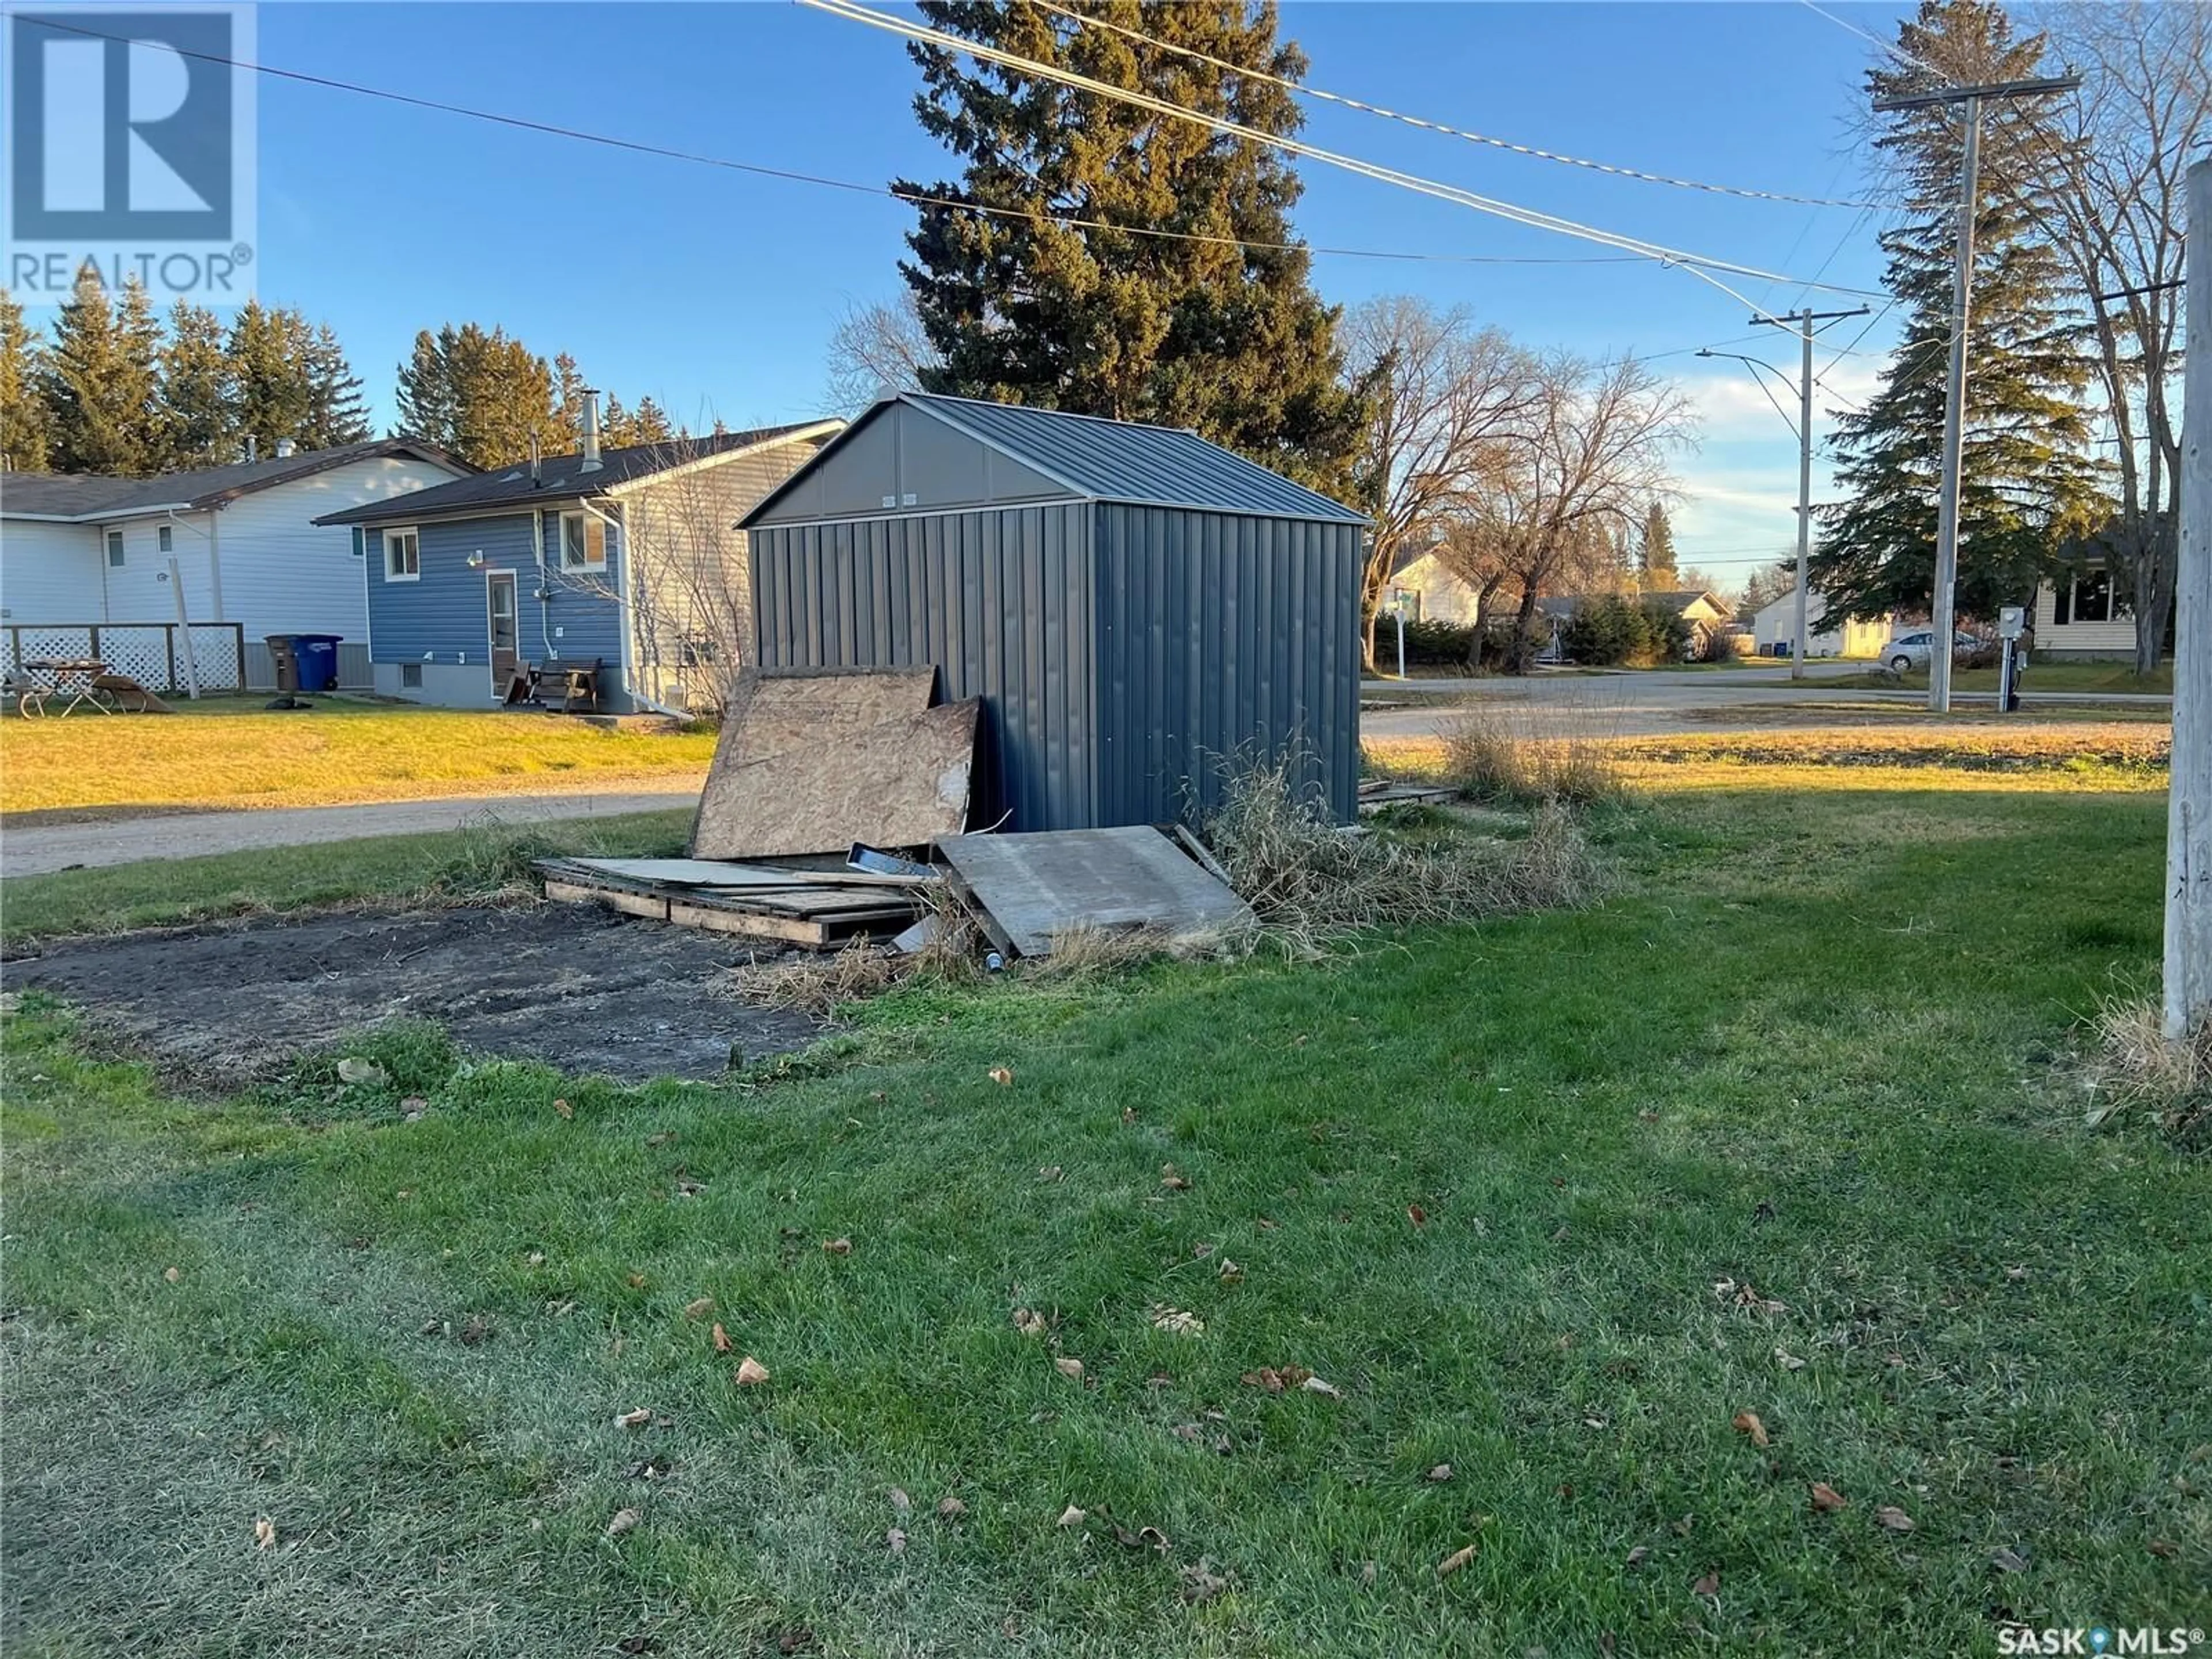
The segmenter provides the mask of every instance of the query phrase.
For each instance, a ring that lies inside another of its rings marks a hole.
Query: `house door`
[[[514,574],[495,572],[487,574],[488,632],[493,696],[496,698],[504,698],[511,682],[520,671],[518,647],[516,577]]]

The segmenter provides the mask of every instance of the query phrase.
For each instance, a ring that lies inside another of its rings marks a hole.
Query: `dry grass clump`
[[[2086,1117],[2092,1127],[2136,1114],[2154,1119],[2165,1133],[2191,1151],[2212,1146],[2212,1019],[2204,1022],[2182,1041],[2170,1041],[2165,1034],[2162,1006],[2154,1000],[2112,998],[2102,1003],[2092,1022],[2094,1047],[2089,1066],[2092,1103]]]
[[[1236,890],[1251,905],[1266,937],[1298,955],[1317,951],[1334,941],[1368,929],[1462,921],[1535,908],[1571,906],[1585,901],[1596,888],[1595,865],[1580,830],[1556,800],[1540,804],[1522,841],[1447,836],[1419,840],[1343,830],[1293,781],[1293,757],[1249,766],[1232,777],[1224,804],[1208,823],[1207,842]]]
[[[744,964],[733,970],[732,990],[740,1000],[761,1006],[793,1010],[827,1020],[847,1005],[881,994],[908,981],[963,983],[981,977],[980,929],[964,902],[941,883],[923,889],[921,920],[936,922],[926,942],[909,953],[895,951],[886,943],[866,935],[857,936],[836,951],[791,962]]]
[[[1536,738],[1507,709],[1483,706],[1468,711],[1439,727],[1443,755],[1443,779],[1469,799],[1585,804],[1617,799],[1625,792],[1622,779],[1607,743],[1600,736],[1578,734],[1558,738]]]

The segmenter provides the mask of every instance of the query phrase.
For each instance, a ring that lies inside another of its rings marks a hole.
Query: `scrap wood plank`
[[[597,903],[622,913],[661,921],[668,920],[669,900],[662,896],[578,884],[548,877],[545,886],[545,896],[551,902],[574,903]]]
[[[756,762],[725,761],[721,748],[703,793],[690,850],[696,858],[735,860],[846,851],[855,840],[878,846],[919,846],[964,828],[981,712],[981,702],[970,699],[842,733],[837,739],[787,750]]]
[[[635,880],[677,885],[723,888],[778,888],[882,886],[908,890],[933,878],[853,871],[812,871],[718,860],[675,859],[578,859],[566,860],[579,867]]]
[[[1254,918],[1243,901],[1154,828],[1142,825],[1113,829],[944,837],[936,843],[954,887],[977,908],[984,927],[1003,951],[1036,957],[1050,954],[1054,937],[1080,929],[1152,928],[1175,936],[1249,926]]]

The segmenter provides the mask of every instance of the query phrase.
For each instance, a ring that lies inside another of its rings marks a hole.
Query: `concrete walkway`
[[[506,794],[351,805],[171,814],[74,824],[47,824],[0,830],[0,876],[10,877],[138,861],[456,829],[490,814],[510,824],[591,817],[694,806],[704,775],[699,780],[669,780],[689,786],[652,793]]]

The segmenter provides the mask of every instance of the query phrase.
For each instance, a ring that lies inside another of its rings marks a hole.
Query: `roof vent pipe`
[[[582,460],[580,471],[587,471],[599,470],[601,465],[599,410],[598,389],[584,388],[582,393],[584,400],[584,426],[582,438]]]
[[[288,459],[295,454],[296,448],[296,442],[290,437],[278,440],[276,445],[274,453],[276,459]]]
[[[257,435],[250,433],[245,435],[245,460],[249,464],[258,461],[258,440]]]
[[[530,441],[529,465],[529,477],[532,489],[536,489],[542,484],[540,448],[538,437],[533,433]]]

